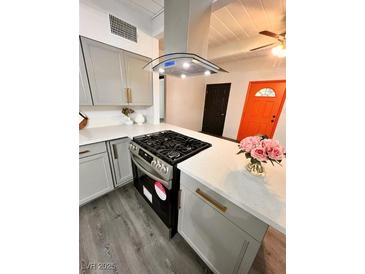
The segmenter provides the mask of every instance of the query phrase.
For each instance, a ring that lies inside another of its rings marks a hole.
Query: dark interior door
[[[230,90],[231,83],[224,83],[222,84],[211,84],[207,85],[206,91],[204,112],[203,121],[202,132],[214,135],[221,136],[223,132],[224,124],[225,120],[228,101]]]

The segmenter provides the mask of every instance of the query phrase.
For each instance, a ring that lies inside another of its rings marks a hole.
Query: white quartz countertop
[[[202,151],[190,158],[178,164],[178,168],[183,172],[192,177],[241,208],[245,210],[274,228],[285,234],[286,205],[285,194],[286,183],[285,172],[285,159],[282,163],[282,167],[277,165],[265,164],[266,177],[257,177],[250,174],[245,170],[245,166],[248,162],[243,154],[237,155],[238,150],[237,143],[218,138],[172,125],[162,123],[155,125],[150,124],[138,125],[125,125],[104,127],[85,129],[79,131],[79,145],[83,145],[125,137],[133,138],[135,136],[151,133],[164,130],[173,130],[194,138],[211,143],[212,147]]]

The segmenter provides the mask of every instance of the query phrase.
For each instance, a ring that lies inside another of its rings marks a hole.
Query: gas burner
[[[167,156],[172,159],[175,158],[179,157],[180,155],[180,153],[176,151],[171,151],[167,153]]]

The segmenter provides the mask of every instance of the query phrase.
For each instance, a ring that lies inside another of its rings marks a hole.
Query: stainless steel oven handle
[[[145,169],[138,161],[139,160],[135,159],[134,155],[132,153],[131,158],[132,160],[135,165],[144,173],[153,179],[162,183],[166,188],[170,190],[171,188],[171,183],[160,178],[156,176],[150,172]]]

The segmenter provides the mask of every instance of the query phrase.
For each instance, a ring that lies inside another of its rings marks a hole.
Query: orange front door
[[[266,135],[270,138],[272,138],[285,100],[286,88],[286,80],[273,80],[271,81],[254,81],[249,83],[248,89],[238,132],[237,139],[239,141],[246,137],[261,134]]]

